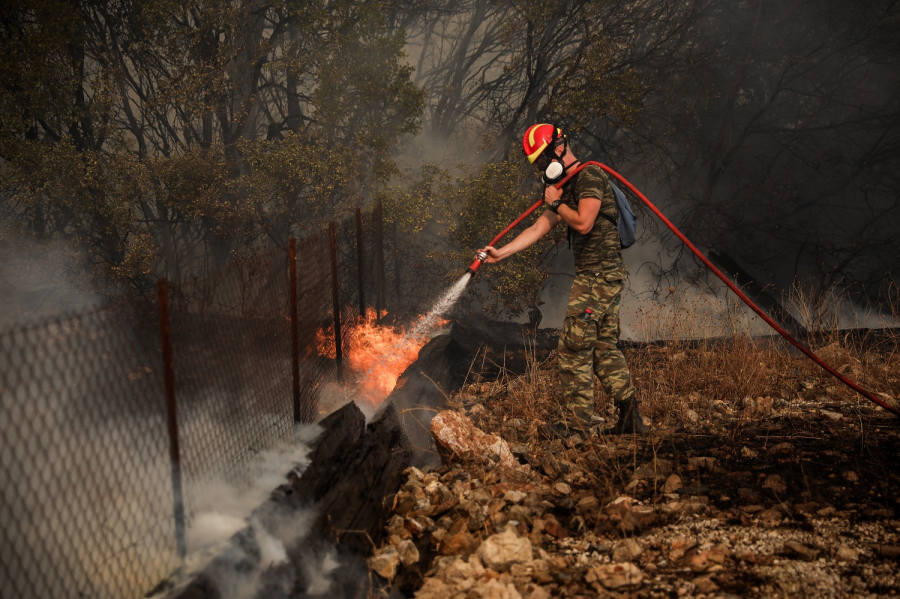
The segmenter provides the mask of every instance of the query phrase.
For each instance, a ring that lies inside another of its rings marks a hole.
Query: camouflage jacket
[[[618,214],[616,202],[609,184],[608,175],[600,168],[594,165],[588,165],[565,186],[562,198],[565,204],[574,210],[578,210],[578,202],[585,197],[598,198],[601,202],[601,207],[592,229],[585,235],[570,229],[570,238],[574,255],[576,273],[595,272],[604,272],[610,281],[618,274],[624,280],[626,272],[622,256],[620,239],[617,226]]]

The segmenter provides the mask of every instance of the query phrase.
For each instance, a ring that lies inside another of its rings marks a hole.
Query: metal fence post
[[[376,275],[377,279],[376,286],[376,304],[377,318],[380,320],[382,312],[385,308],[384,295],[384,251],[383,244],[384,240],[383,229],[383,213],[381,200],[379,199],[376,204],[374,213],[375,219],[376,245]]]
[[[392,223],[392,230],[395,264],[395,290],[396,296],[395,300],[398,306],[403,297],[401,290],[401,263],[398,236],[397,225],[396,221]]]
[[[289,240],[289,265],[290,287],[290,310],[292,357],[292,391],[294,422],[299,423],[304,419],[301,412],[300,397],[299,362],[299,340],[298,317],[298,299],[296,257],[296,238],[292,237]]]
[[[176,544],[179,557],[184,559],[186,555],[185,515],[182,486],[177,408],[175,393],[174,358],[171,337],[171,324],[169,310],[169,287],[166,279],[158,279],[157,284],[157,292],[159,307],[164,381],[167,413],[172,481]]]
[[[339,381],[343,381],[342,346],[340,305],[338,273],[337,248],[335,222],[330,222],[329,227],[330,253],[331,260],[333,309],[336,365],[337,371],[337,377]]]
[[[363,233],[361,209],[357,208],[355,213],[356,225],[357,266],[358,276],[359,304],[359,313],[361,317],[365,317],[364,277],[364,256]]]

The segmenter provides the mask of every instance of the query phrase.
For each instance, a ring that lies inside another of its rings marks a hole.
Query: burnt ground
[[[515,376],[496,368],[479,370],[475,364],[465,386],[450,399],[453,409],[469,417],[474,425],[505,440],[520,467],[505,467],[495,451],[449,456],[434,472],[408,471],[405,483],[393,500],[394,510],[383,546],[376,550],[373,567],[393,580],[385,591],[407,596],[476,598],[746,596],[868,597],[900,595],[900,419],[834,391],[832,382],[788,361],[778,380],[782,397],[747,397],[731,402],[702,399],[702,393],[688,395],[678,402],[650,406],[651,430],[648,435],[609,436],[602,432],[612,419],[565,441],[546,439],[539,426],[553,412],[534,407],[553,400],[554,361],[532,361],[531,371]],[[530,544],[530,551],[500,562],[488,547],[511,530],[520,544]],[[404,547],[396,571],[385,570],[378,558],[393,555],[391,547]],[[416,556],[409,556],[410,542],[416,546]]]

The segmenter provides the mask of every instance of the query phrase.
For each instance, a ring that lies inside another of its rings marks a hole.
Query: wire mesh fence
[[[205,481],[218,478],[238,487],[250,481],[263,451],[291,442],[295,423],[318,420],[317,400],[324,383],[341,377],[342,356],[368,308],[386,309],[385,257],[384,229],[378,208],[332,225],[325,231],[246,259],[235,259],[227,268],[205,279],[160,286],[160,305],[141,304],[94,310],[0,332],[0,551],[0,597],[142,597],[182,564],[187,545],[185,521],[189,524]]]

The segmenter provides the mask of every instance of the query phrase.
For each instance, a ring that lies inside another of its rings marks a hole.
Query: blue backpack
[[[619,232],[621,247],[624,249],[631,247],[636,241],[637,237],[637,219],[624,193],[614,184],[610,180],[610,185],[616,200],[618,216],[618,221],[613,224],[616,224]],[[612,217],[604,214],[603,216],[612,222]]]

